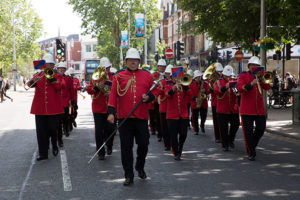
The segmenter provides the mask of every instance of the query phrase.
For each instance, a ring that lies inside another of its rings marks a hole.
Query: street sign
[[[168,48],[170,49],[167,49],[165,53],[166,57],[170,58],[173,57],[174,53],[172,49]]]
[[[242,51],[238,50],[238,52],[237,50],[234,56],[234,59],[239,62],[243,60],[243,57],[244,55]]]

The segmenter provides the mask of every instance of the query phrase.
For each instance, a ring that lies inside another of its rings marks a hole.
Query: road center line
[[[23,196],[25,189],[26,186],[32,171],[33,165],[35,164],[37,152],[37,147],[33,154],[31,162],[31,164],[28,171],[26,176],[22,184],[22,186],[19,194],[19,198],[17,199],[22,200],[23,200]]]
[[[61,164],[62,169],[63,183],[64,187],[64,191],[72,191],[72,187],[71,180],[68,168],[67,158],[65,150],[60,150]]]

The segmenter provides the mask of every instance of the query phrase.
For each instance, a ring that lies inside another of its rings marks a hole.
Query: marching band
[[[91,77],[86,89],[92,100],[92,112],[94,117],[96,149],[99,160],[104,160],[106,155],[112,154],[115,131],[119,130],[121,149],[121,159],[125,177],[124,186],[132,185],[134,181],[134,168],[141,179],[146,179],[145,164],[148,151],[149,139],[151,129],[153,135],[157,131],[158,141],[162,141],[165,151],[172,150],[175,161],[181,161],[185,141],[187,137],[190,115],[195,135],[199,135],[199,130],[205,134],[205,126],[208,110],[208,97],[211,97],[212,116],[215,142],[220,143],[223,150],[227,152],[235,147],[234,141],[240,125],[240,118],[244,134],[246,150],[250,161],[254,161],[256,156],[256,148],[266,128],[266,121],[262,91],[270,89],[269,83],[263,80],[264,71],[261,66],[260,59],[255,56],[251,57],[248,63],[248,71],[240,74],[236,80],[232,66],[228,65],[223,68],[222,64],[217,62],[209,66],[203,74],[198,70],[181,73],[182,67],[167,65],[165,60],[161,59],[158,62],[158,72],[150,73],[149,69],[139,67],[141,59],[138,51],[131,47],[127,52],[125,60],[127,68],[116,72],[108,58],[104,57],[100,59],[100,64]],[[46,63],[46,68],[31,79],[26,85],[30,88],[35,88],[35,92],[30,113],[35,115],[37,137],[39,152],[38,161],[48,159],[48,149],[51,140],[53,156],[57,155],[59,151],[58,146],[63,147],[63,134],[68,137],[73,127],[77,127],[76,120],[78,105],[77,94],[81,87],[79,80],[74,77],[75,72],[72,68],[67,71],[65,63],[58,63],[56,72],[54,68],[55,63],[51,54],[46,54],[43,58]],[[133,151],[134,139],[137,145],[137,155],[135,165]]]

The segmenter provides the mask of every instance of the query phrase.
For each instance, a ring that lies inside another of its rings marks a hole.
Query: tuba
[[[214,81],[220,78],[220,76],[218,72],[216,70],[216,63],[214,63],[210,65],[205,71],[203,75],[203,79],[213,79]]]

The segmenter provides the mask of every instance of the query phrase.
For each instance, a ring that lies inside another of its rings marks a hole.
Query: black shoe
[[[177,155],[173,158],[178,161],[182,159],[181,158],[180,155]]]
[[[107,155],[111,155],[112,153],[112,148],[107,148]]]
[[[215,140],[216,143],[220,143],[220,140],[218,139]]]
[[[199,135],[199,133],[197,132],[195,132],[194,135]]]
[[[68,137],[69,137],[70,133],[69,135],[69,131],[65,131],[65,136]]]
[[[52,152],[54,156],[57,156],[59,151],[57,146],[52,148]]]
[[[201,126],[201,132],[204,133],[205,133],[205,131],[204,126]]]
[[[76,121],[73,121],[73,125],[76,129],[77,125]]]
[[[39,158],[38,156],[36,160],[39,161],[48,159],[48,157],[46,156],[39,156]]]
[[[226,152],[230,151],[229,150],[229,148],[227,147],[223,147],[223,151]]]
[[[105,159],[105,155],[99,155],[98,158],[98,160],[104,160]]]
[[[124,186],[129,186],[133,184],[133,178],[125,178],[125,181],[123,183]]]
[[[158,142],[161,142],[162,140],[162,138],[158,138]]]
[[[250,156],[247,158],[251,161],[255,161],[255,156]]]
[[[58,146],[61,147],[63,147],[63,141],[61,140],[58,141]]]
[[[152,131],[151,135],[155,135],[157,133],[153,132]]]
[[[140,177],[142,179],[146,179],[147,177],[147,176],[144,170],[143,169],[141,170],[137,170],[138,172],[138,177]]]
[[[233,142],[231,142],[230,144],[229,142],[229,147],[233,149],[235,148],[235,146]]]
[[[170,151],[172,149],[169,147],[165,147],[164,151],[165,150],[166,151]]]

